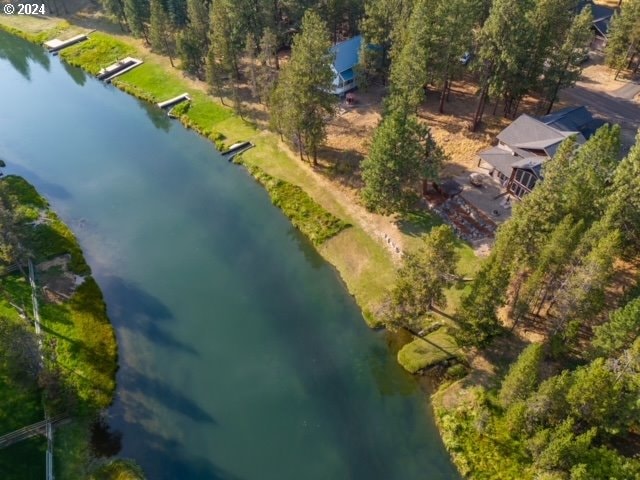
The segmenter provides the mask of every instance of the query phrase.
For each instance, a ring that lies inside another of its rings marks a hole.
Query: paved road
[[[607,93],[590,90],[580,85],[576,85],[575,87],[565,90],[561,93],[561,97],[568,101],[577,105],[585,105],[593,113],[602,118],[610,122],[619,123],[624,126],[636,129],[640,128],[640,104],[623,98],[613,96]]]
[[[621,98],[629,100],[633,100],[636,96],[640,94],[640,82],[632,82],[634,81],[628,83],[620,88],[610,93],[612,96]]]
[[[636,133],[640,127],[640,104],[628,99],[622,98],[608,93],[591,90],[578,83],[576,86],[565,90],[561,92],[561,98],[570,103],[576,105],[584,105],[597,117],[601,118],[607,122],[620,124],[622,128],[623,142],[623,153],[626,153],[634,141]]]

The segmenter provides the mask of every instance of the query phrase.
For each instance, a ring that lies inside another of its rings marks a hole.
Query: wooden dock
[[[189,94],[185,92],[177,96],[162,102],[157,103],[157,106],[162,109],[172,107],[176,105],[185,101],[191,101],[191,98]]]
[[[222,156],[226,158],[229,161],[233,161],[234,157],[254,147],[255,145],[248,141],[244,141],[246,142],[241,142],[231,145],[226,151],[222,152]]]
[[[72,45],[88,40],[88,36],[85,34],[80,34],[66,40],[61,40],[56,38],[45,42],[43,44],[49,52],[54,53]]]
[[[143,63],[142,60],[131,57],[127,57],[111,65],[100,70],[96,77],[100,80],[102,80],[106,83],[110,83],[114,78],[127,72],[135,68]]]

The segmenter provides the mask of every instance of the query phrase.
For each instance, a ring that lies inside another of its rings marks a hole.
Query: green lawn
[[[82,68],[90,73],[95,75],[103,68],[125,57],[135,55],[135,49],[131,46],[108,35],[100,32],[95,32],[90,35],[88,40],[69,47],[61,51],[60,57],[70,64]]]
[[[316,245],[320,245],[346,228],[350,225],[331,214],[318,205],[312,198],[299,187],[288,182],[272,177],[255,165],[248,165],[248,170],[268,192],[273,203],[281,209],[290,219],[294,226],[302,232]]]
[[[83,30],[71,25],[67,21],[54,18],[45,18],[33,16],[19,15],[0,15],[0,27],[10,33],[25,39],[33,43],[41,44],[45,41],[58,37],[59,35],[63,38],[69,38]]]
[[[405,369],[411,373],[416,373],[421,370],[455,357],[459,348],[456,343],[454,338],[448,333],[446,327],[442,327],[424,338],[414,338],[414,340],[401,348],[397,355],[398,361]]]

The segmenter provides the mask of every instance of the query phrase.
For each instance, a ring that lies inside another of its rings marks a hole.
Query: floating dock
[[[143,63],[143,61],[132,57],[127,57],[105,68],[101,69],[97,75],[97,78],[104,81],[106,83],[110,83],[112,79],[129,71],[135,68]]]
[[[222,152],[222,156],[226,158],[228,161],[232,161],[234,157],[256,146],[250,142],[246,141],[245,142],[241,142],[231,145],[226,151]]]
[[[72,45],[79,43],[83,41],[88,40],[88,36],[85,34],[81,34],[65,40],[61,40],[56,38],[45,42],[43,44],[49,52],[54,53]]]
[[[162,102],[158,103],[157,102],[157,106],[162,109],[172,107],[176,105],[185,101],[191,101],[191,98],[188,93],[185,92],[177,96]]]

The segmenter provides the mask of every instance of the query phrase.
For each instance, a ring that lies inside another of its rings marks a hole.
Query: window
[[[536,183],[537,179],[531,172],[526,170],[518,169],[515,174],[514,181],[520,185],[528,190],[532,190]]]

